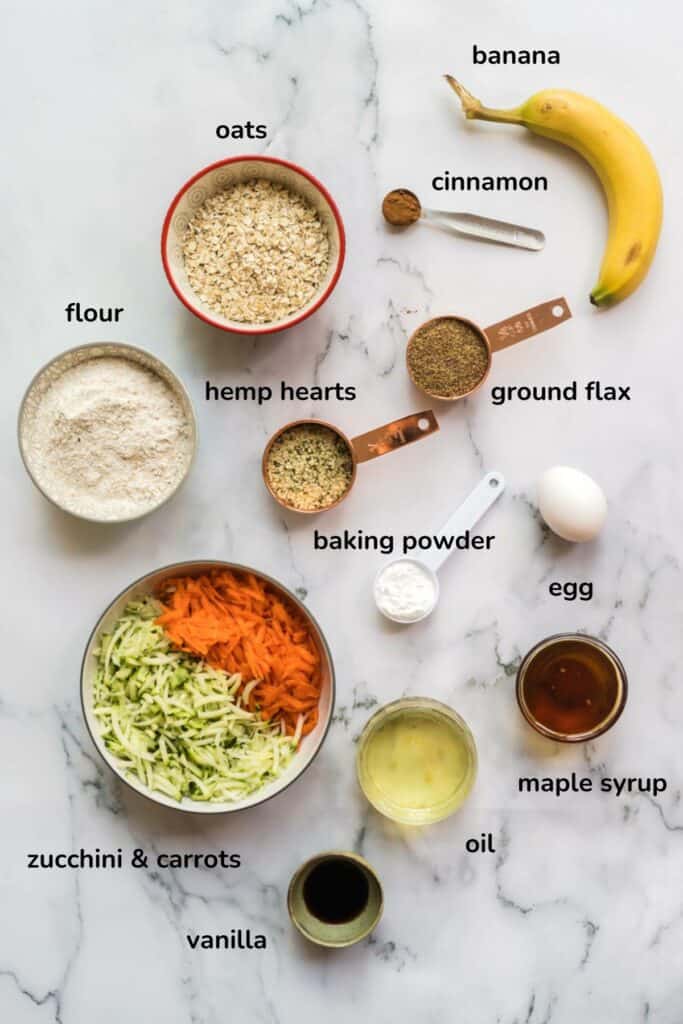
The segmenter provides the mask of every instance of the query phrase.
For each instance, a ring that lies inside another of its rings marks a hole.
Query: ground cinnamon
[[[412,192],[406,189],[397,189],[388,193],[383,200],[382,212],[386,220],[394,226],[406,226],[417,221],[421,214],[421,205],[417,196]]]

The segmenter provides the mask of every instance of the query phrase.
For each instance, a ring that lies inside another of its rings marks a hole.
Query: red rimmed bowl
[[[340,276],[345,256],[345,233],[340,213],[328,190],[310,173],[297,165],[281,159],[267,156],[239,156],[225,159],[210,165],[197,173],[185,183],[175,196],[166,215],[162,231],[161,252],[164,269],[170,285],[183,304],[200,319],[223,330],[250,335],[266,334],[286,329],[304,320],[319,308],[331,294]],[[253,179],[265,179],[286,187],[302,196],[314,207],[327,231],[330,247],[330,256],[327,270],[314,294],[304,305],[283,318],[265,323],[253,323],[231,320],[212,310],[191,286],[185,269],[182,251],[182,241],[188,224],[197,210],[209,197],[234,185]]]

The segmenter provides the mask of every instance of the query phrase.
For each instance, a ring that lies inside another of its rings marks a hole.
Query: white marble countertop
[[[666,0],[655,19],[644,3],[549,5],[538,0],[467,5],[427,0],[415,7],[361,0],[97,4],[68,0],[61,5],[9,5],[1,49],[6,101],[3,122],[2,425],[4,639],[0,713],[2,841],[0,845],[0,1018],[8,1024],[216,1024],[226,1020],[280,1024],[417,1021],[421,1024],[681,1023],[682,857],[681,539],[680,262],[682,160],[675,103],[681,92],[678,7]],[[316,765],[281,797],[253,811],[206,822],[157,809],[116,785],[86,736],[77,695],[80,661],[89,630],[112,596],[145,571],[183,558],[224,558],[254,565],[301,593],[328,635],[340,687],[334,724]],[[486,325],[556,295],[567,295],[574,320],[496,358],[489,384],[476,398],[439,410],[441,434],[365,467],[349,502],[315,523],[321,530],[400,534],[435,530],[486,469],[503,471],[509,489],[486,523],[497,539],[491,551],[462,553],[441,573],[442,603],[432,619],[404,631],[379,620],[369,588],[381,554],[314,553],[311,522],[282,515],[261,486],[259,458],[268,434],[292,416],[322,415],[354,434],[428,405],[409,385],[402,361],[407,332],[430,313],[457,311]],[[202,165],[250,149],[297,160],[325,182],[339,203],[348,230],[348,262],[332,299],[304,326],[255,342],[222,334],[196,320],[178,303],[164,279],[158,252],[162,216],[175,190]],[[154,351],[180,373],[195,401],[202,443],[189,483],[170,504],[146,520],[117,529],[91,526],[58,513],[33,488],[21,467],[14,436],[17,403],[36,368],[64,348],[97,339],[123,339]],[[509,127],[465,124],[440,74],[450,70],[492,105],[513,105],[540,88],[563,84],[599,98],[639,129],[657,157],[667,198],[665,227],[652,274],[638,293],[614,311],[596,315],[587,300],[600,260],[606,221],[601,190],[589,170],[568,151]],[[456,816],[427,830],[405,831],[374,814],[356,787],[353,743],[373,707],[404,694],[430,695],[451,703],[470,723],[479,745],[480,774],[471,798]],[[617,727],[595,743],[564,750],[536,739],[516,711],[513,676],[522,653],[548,633],[579,629],[602,636],[617,650],[630,674],[630,701]],[[371,940],[338,955],[311,948],[290,927],[284,900],[290,874],[308,855],[331,847],[356,849],[373,863],[385,884],[386,914]],[[383,192],[404,185],[437,206],[430,179],[447,169],[457,174],[547,174],[548,193],[444,195],[442,204],[543,227],[549,240],[542,256],[458,240],[424,227],[392,235],[378,217]],[[609,523],[597,544],[571,547],[543,532],[534,505],[535,481],[556,462],[577,465],[598,479],[610,499]],[[238,851],[239,871],[28,871],[26,853],[78,850]],[[281,381],[355,385],[356,402],[252,406],[204,402],[204,385]],[[669,787],[662,796],[521,796],[517,776],[575,772],[592,776],[665,776]],[[491,404],[490,385],[567,383],[573,379],[633,387],[631,403]],[[471,46],[559,48],[560,67],[472,67]],[[185,934],[225,932],[246,927],[268,936],[266,951],[190,951]],[[126,308],[120,327],[67,326],[63,309],[69,301]],[[220,142],[214,126],[250,120],[269,126],[263,143]],[[592,602],[566,602],[548,595],[550,580],[593,580]],[[493,832],[496,854],[466,854],[465,839]]]

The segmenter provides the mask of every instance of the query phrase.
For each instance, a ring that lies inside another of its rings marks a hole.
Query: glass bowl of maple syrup
[[[548,637],[531,649],[523,659],[517,674],[516,691],[519,707],[526,720],[536,731],[549,738],[561,742],[585,742],[600,736],[613,726],[623,711],[627,697],[627,676],[623,665],[617,656],[605,643],[591,636],[568,633]]]

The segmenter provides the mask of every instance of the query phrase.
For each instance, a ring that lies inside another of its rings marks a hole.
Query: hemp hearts
[[[352,484],[354,469],[353,456],[345,439],[333,430],[322,424],[303,422],[284,429],[273,441],[266,458],[265,472],[268,484],[277,499],[286,505],[299,511],[310,512],[326,509],[343,498]]]
[[[182,243],[183,258],[190,285],[212,311],[236,322],[263,324],[283,319],[301,308],[314,296],[328,270],[330,249],[327,231],[314,207],[304,198],[286,187],[265,179],[255,179],[232,186],[209,197],[197,210],[188,225]]]

